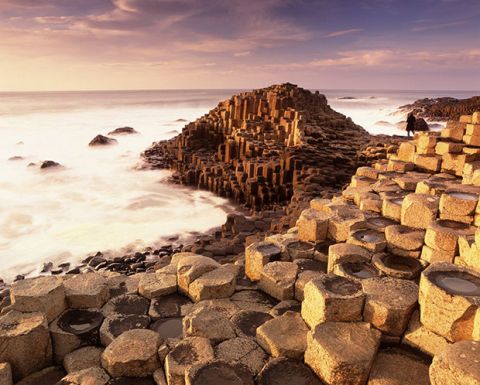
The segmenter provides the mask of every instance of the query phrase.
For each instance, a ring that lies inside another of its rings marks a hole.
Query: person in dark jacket
[[[415,127],[416,119],[413,113],[412,112],[408,114],[407,121],[406,132],[407,130],[407,136],[410,137],[410,132],[412,132],[412,136],[413,135],[415,131]]]

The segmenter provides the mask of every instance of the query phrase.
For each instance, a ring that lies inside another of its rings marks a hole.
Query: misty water
[[[0,93],[0,277],[10,280],[17,274],[36,274],[44,261],[78,263],[86,255],[99,251],[108,252],[112,255],[139,250],[164,243],[171,236],[179,235],[184,237],[195,231],[204,231],[223,224],[227,213],[233,209],[229,202],[210,193],[189,188],[169,185],[164,181],[170,172],[165,170],[139,170],[140,153],[154,141],[175,136],[183,127],[186,121],[192,121],[216,106],[218,102],[238,92],[234,90],[191,91],[60,92],[46,93]],[[373,133],[404,134],[393,125],[405,117],[395,113],[398,106],[422,97],[441,96],[469,97],[472,93],[402,92],[355,91],[351,90],[333,91],[327,89],[326,94],[332,107],[347,115]],[[92,149],[88,144],[93,137],[123,126],[130,126],[139,131],[138,135],[117,136],[118,145]],[[64,165],[63,169],[39,170],[39,161],[52,160]],[[391,124],[374,124],[381,120]],[[22,157],[16,160],[8,160],[13,157]]]

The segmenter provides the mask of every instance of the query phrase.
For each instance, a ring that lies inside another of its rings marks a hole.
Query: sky
[[[480,0],[0,0],[0,91],[134,89],[255,88],[288,81],[308,88],[339,89],[480,90]]]

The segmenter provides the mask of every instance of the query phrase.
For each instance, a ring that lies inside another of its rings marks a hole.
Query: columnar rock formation
[[[17,281],[10,289],[11,305],[2,307],[0,319],[0,384],[41,385],[91,384],[107,385],[319,385],[384,384],[423,385],[480,384],[480,177],[480,145],[473,144],[480,135],[480,116],[480,112],[451,123],[440,133],[418,133],[412,141],[401,144],[398,152],[370,167],[360,167],[343,193],[331,199],[313,198],[291,229],[248,243],[244,253],[238,253],[235,262],[222,264],[211,258],[191,252],[175,253],[152,270],[128,276],[110,272],[97,272],[59,277],[51,276]]]
[[[250,207],[267,209],[278,203],[287,204],[294,195],[310,194],[317,187],[331,188],[339,187],[347,181],[355,166],[357,151],[371,138],[366,131],[329,107],[324,96],[287,83],[237,95],[222,102],[207,114],[186,126],[181,134],[170,140],[156,143],[143,154],[152,167],[171,168],[177,171],[174,177],[178,182],[209,190],[219,195],[231,198]]]

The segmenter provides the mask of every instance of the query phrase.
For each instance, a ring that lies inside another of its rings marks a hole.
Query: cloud
[[[460,20],[458,21],[449,22],[443,23],[426,23],[422,25],[417,25],[411,28],[410,31],[415,32],[423,32],[428,31],[437,30],[454,27],[467,24],[467,20]]]
[[[236,52],[232,55],[235,57],[242,57],[249,56],[251,53],[251,51],[244,51],[240,52]]]
[[[326,37],[336,37],[348,35],[357,33],[363,31],[363,29],[355,28],[351,28],[353,29],[349,29],[334,31],[326,35]]]

